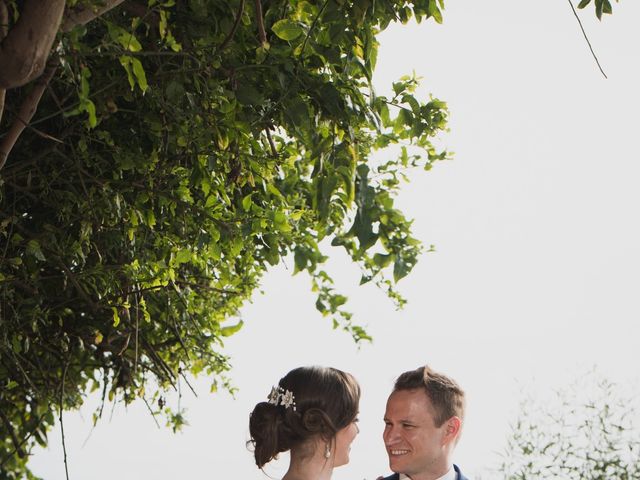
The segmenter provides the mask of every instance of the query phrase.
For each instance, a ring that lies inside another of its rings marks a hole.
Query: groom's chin
[[[394,457],[390,457],[389,460],[389,469],[395,473],[402,473],[404,469],[403,468],[404,463],[402,459]]]

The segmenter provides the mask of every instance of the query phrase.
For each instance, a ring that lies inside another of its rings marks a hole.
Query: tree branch
[[[149,8],[145,5],[137,2],[128,2],[122,7],[127,11],[133,15],[140,18],[141,20],[146,21],[151,24],[158,24],[160,20],[160,15],[155,11]]]
[[[5,4],[4,0],[0,0],[0,42],[2,42],[8,33],[8,28],[9,16],[6,4]],[[5,99],[5,95],[6,91],[4,88],[0,88],[0,123],[1,125],[2,116],[4,109]]]
[[[0,45],[0,63],[3,67],[0,71],[0,88],[8,89],[21,86],[38,77],[43,73],[54,40],[59,28],[64,10],[65,0],[49,0],[45,2],[38,0],[25,0],[20,17],[14,26],[10,29]]]
[[[240,22],[244,8],[245,0],[241,0],[232,29],[230,31],[220,45],[216,50],[218,51],[222,51],[234,36]]]
[[[13,124],[0,143],[0,170],[2,169],[11,151],[20,135],[31,120],[36,111],[40,100],[58,65],[59,59],[55,56],[49,59],[45,72],[36,82],[32,90],[23,102],[16,118]]]
[[[64,429],[63,417],[64,393],[66,377],[67,372],[69,365],[68,360],[65,365],[63,370],[60,389],[59,402],[59,418],[61,430],[61,434],[63,450],[64,461],[66,480],[69,480],[69,476],[66,445]]]
[[[94,7],[88,7],[84,6],[68,9],[65,11],[64,20],[60,29],[63,32],[68,32],[78,25],[84,25],[121,4],[125,0],[105,0],[104,5],[98,8]]]
[[[99,307],[93,302],[89,296],[81,286],[73,273],[60,258],[56,256],[55,259],[58,264],[64,271],[75,287],[77,292],[92,310],[95,313],[99,311]]]
[[[0,123],[1,125],[2,116],[4,109],[5,100],[6,90],[2,88],[0,88]]]
[[[9,419],[7,418],[2,409],[0,409],[0,418],[4,424],[11,438],[14,445],[15,450],[17,454],[20,458],[24,458],[26,455],[22,447],[21,443],[18,439],[14,429]]]
[[[270,132],[270,127],[266,127],[265,129],[266,135],[267,138],[272,152],[272,156],[275,158],[279,157],[278,156],[277,148],[276,147]]]
[[[598,67],[603,76],[607,79],[608,78],[600,64],[598,59],[592,47],[588,37],[584,29],[581,21],[571,0],[568,1],[573,11],[574,15],[577,20],[582,32],[585,39],[588,45],[592,55],[595,60]]]
[[[259,36],[261,46],[265,47],[264,46],[267,42],[266,35],[263,18],[262,8],[261,4],[261,0],[255,0],[256,20],[257,20]]]
[[[162,378],[164,375],[164,380],[168,380],[176,391],[177,389],[175,382],[176,375],[166,362],[159,356],[152,344],[148,341],[144,335],[141,335],[140,338],[143,344],[144,348],[149,355],[152,362],[159,368],[159,372],[163,372],[165,374],[158,376]]]
[[[9,15],[8,10],[6,4],[4,0],[0,0],[0,40],[1,42],[8,33]]]
[[[15,447],[12,451],[8,453],[8,455],[0,461],[0,471],[2,471],[1,468],[4,464],[12,458],[14,453],[18,453],[18,451]],[[33,435],[36,430],[37,430],[37,426],[36,426],[21,440],[20,445],[21,448]],[[45,415],[44,413],[38,417],[36,425],[41,425],[40,424]],[[0,415],[2,412],[0,409]],[[20,457],[23,458],[25,457]]]

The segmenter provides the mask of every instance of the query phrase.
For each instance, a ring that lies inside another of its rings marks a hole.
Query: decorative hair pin
[[[292,407],[293,411],[296,411],[296,406],[295,399],[294,395],[292,391],[283,389],[280,385],[277,387],[273,387],[268,397],[268,403],[276,406],[281,405],[286,409]]]

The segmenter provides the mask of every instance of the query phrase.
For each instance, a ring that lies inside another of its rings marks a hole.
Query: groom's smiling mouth
[[[409,450],[394,449],[390,449],[392,450],[389,450],[389,453],[394,456],[398,456],[403,455],[409,453]]]

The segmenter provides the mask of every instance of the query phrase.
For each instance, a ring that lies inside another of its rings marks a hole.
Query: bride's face
[[[346,427],[338,431],[335,438],[335,461],[333,465],[335,467],[347,464],[349,461],[349,453],[351,444],[355,438],[359,431],[357,424],[357,419],[356,419]]]

